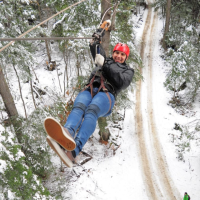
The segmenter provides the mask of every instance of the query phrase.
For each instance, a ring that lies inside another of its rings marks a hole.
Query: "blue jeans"
[[[73,137],[74,138],[75,137],[76,146],[75,150],[75,155],[78,155],[89,138],[93,133],[95,131],[97,120],[100,117],[105,117],[111,114],[111,111],[114,105],[115,101],[115,100],[114,96],[110,93],[108,93],[110,97],[111,101],[111,109],[109,110],[110,106],[110,102],[105,92],[98,92],[92,99],[91,95],[90,90],[86,90],[79,93],[74,102],[74,105],[72,110],[64,126],[66,128],[67,128],[70,133]],[[98,90],[98,88],[94,88],[93,91],[94,95]],[[76,132],[79,128],[78,134],[77,132],[76,138],[75,136]]]

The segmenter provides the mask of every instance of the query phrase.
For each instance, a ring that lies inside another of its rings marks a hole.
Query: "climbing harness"
[[[102,91],[105,92],[109,100],[110,106],[108,112],[107,111],[106,115],[111,109],[112,102],[110,96],[106,87],[105,86],[104,82],[106,82],[102,74],[102,72],[97,71],[90,81],[88,85],[86,85],[84,89],[81,91],[84,91],[89,88],[90,88],[90,90],[92,98],[94,97],[93,90],[93,82],[94,84],[95,77],[99,76],[101,81],[100,84],[99,89],[98,87],[98,91],[97,94],[100,90],[104,90]]]

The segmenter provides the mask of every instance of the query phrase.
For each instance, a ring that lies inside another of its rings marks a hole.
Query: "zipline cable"
[[[34,38],[0,38],[0,41],[20,41],[35,40],[65,40],[72,39],[70,40],[81,39],[92,39],[95,37],[36,37]]]
[[[113,16],[117,15],[116,14],[118,5],[120,4],[121,0],[119,1],[114,5],[113,6],[112,4],[107,1],[108,4],[111,4],[112,6],[107,9],[104,13],[104,16],[103,14],[99,27],[103,22],[103,20],[107,12],[112,8],[114,8],[114,9],[113,13],[111,17],[111,21],[112,23],[110,24],[113,24],[113,20],[112,22]]]
[[[20,38],[24,36],[28,33],[30,32],[39,26],[43,24],[56,16],[72,7],[81,3],[84,1],[85,1],[87,0],[82,0],[66,8],[55,14],[49,18],[40,23],[27,31],[18,37],[16,38]],[[6,45],[0,49],[0,53],[1,52],[15,42],[13,40]]]
[[[106,14],[112,7],[110,7],[105,11],[104,16],[103,14],[99,27],[103,22],[103,20]]]

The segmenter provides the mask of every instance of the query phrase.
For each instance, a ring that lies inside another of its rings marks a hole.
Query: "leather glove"
[[[100,44],[101,41],[103,36],[105,35],[105,30],[106,32],[109,28],[111,24],[111,21],[109,20],[104,21],[101,25],[100,28],[96,30],[97,31],[91,36],[95,38],[94,40],[98,43],[96,44]]]
[[[93,34],[92,37],[94,37],[94,40],[98,43],[100,43],[102,39],[102,38],[105,34],[105,32],[103,28],[101,28],[97,29]]]

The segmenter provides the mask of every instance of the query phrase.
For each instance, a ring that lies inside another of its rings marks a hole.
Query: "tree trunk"
[[[18,115],[18,113],[12,96],[9,88],[6,82],[1,65],[0,67],[0,95],[1,95],[5,106],[9,117],[19,116]]]
[[[32,79],[29,79],[30,83],[31,93],[34,105],[35,109],[37,108],[34,96],[33,91]]]
[[[100,131],[99,130],[99,135],[100,135],[102,140],[108,141],[110,133],[109,134],[109,130],[106,129],[107,123],[106,118],[104,117],[102,117],[98,119],[98,123]],[[102,20],[102,22],[109,19],[109,21],[111,17],[111,13],[110,9],[107,13],[106,11],[111,7],[110,0],[102,0],[101,3],[101,10],[102,8],[101,14],[101,18],[104,16],[104,18]],[[102,41],[102,45],[105,51],[107,57],[109,56],[109,52],[110,36],[110,31],[106,31]],[[106,12],[106,14],[104,13]],[[105,17],[104,15],[105,14]]]
[[[36,1],[37,5],[38,5],[38,9],[40,18],[40,22],[42,19],[41,9],[39,1]]]
[[[49,46],[49,43],[46,39],[45,42],[47,53],[49,63],[50,65],[51,59],[51,58]]]
[[[111,6],[111,0],[102,0],[101,3],[101,19],[104,16],[104,18],[102,20],[103,23],[104,21],[109,19],[110,21],[111,17],[111,12],[110,10],[107,12],[106,13],[107,9],[109,9]],[[104,36],[102,41],[102,45],[105,51],[107,57],[108,55],[109,57],[109,52],[110,36],[110,32],[109,30],[105,32],[105,36]],[[105,13],[106,11],[105,17],[104,14]]]
[[[114,8],[114,10],[112,16],[111,25],[110,30],[112,30],[110,31],[115,30],[115,20],[117,11],[116,13],[116,11],[120,2],[118,0],[118,4],[117,2]]]
[[[26,119],[27,119],[27,115],[25,103],[23,98],[21,86],[20,79],[16,69],[14,65],[13,66],[14,70],[16,74],[18,81],[19,89],[21,98],[23,105]]]
[[[167,44],[166,43],[167,35],[169,31],[170,19],[171,5],[171,0],[167,0],[166,10],[166,14],[165,29],[163,39],[163,47],[166,51],[167,49]]]
[[[110,132],[108,128],[106,128],[107,124],[106,118],[104,117],[102,117],[98,119],[98,123],[99,127],[100,131],[99,129],[100,140],[107,141],[108,141],[108,140],[110,136]]]
[[[21,131],[20,126],[21,128],[21,122],[17,120],[18,114],[14,101],[9,88],[5,79],[2,69],[0,65],[0,94],[2,97],[6,110],[15,130],[16,135],[19,142],[20,144],[21,142],[22,135]]]

